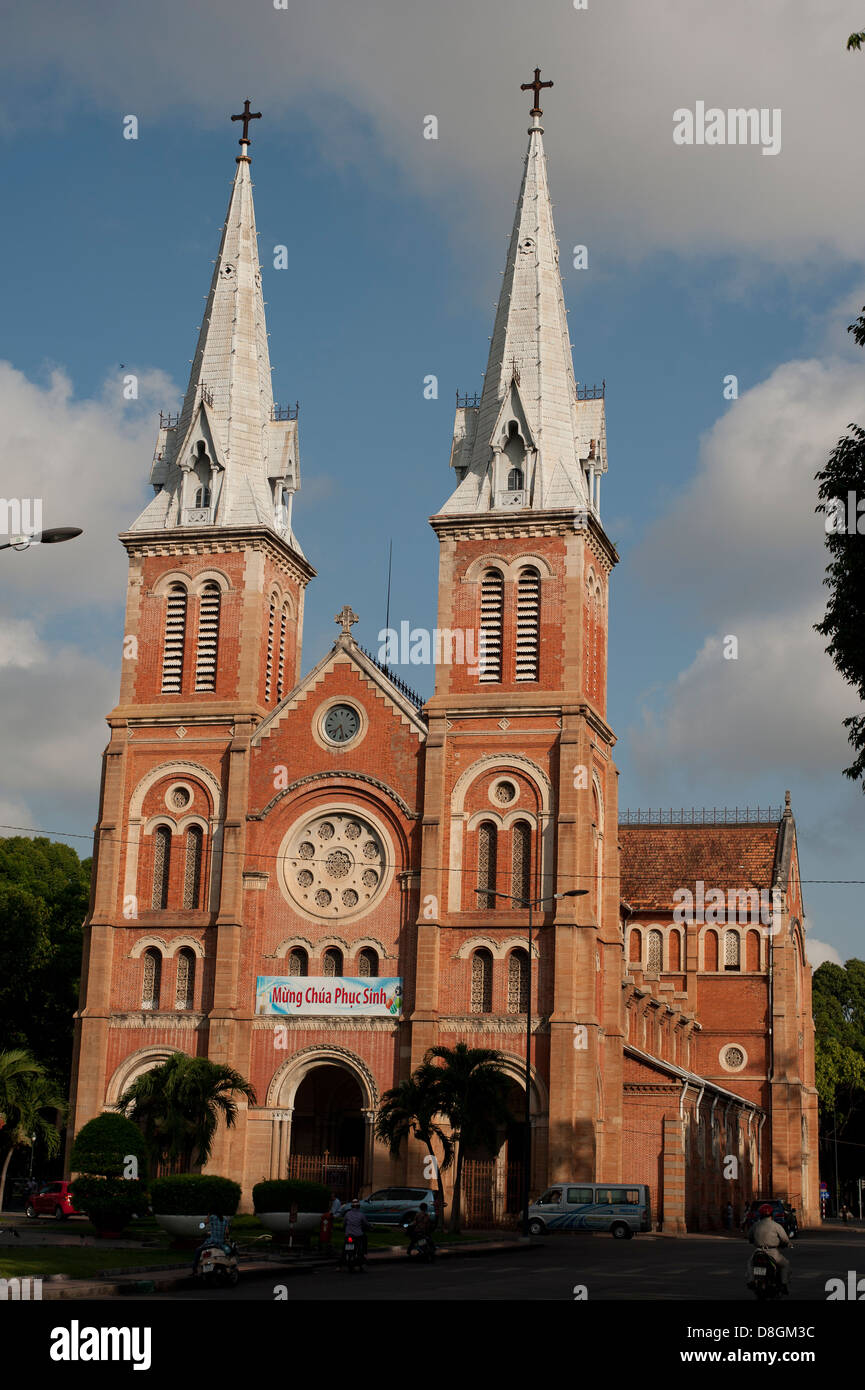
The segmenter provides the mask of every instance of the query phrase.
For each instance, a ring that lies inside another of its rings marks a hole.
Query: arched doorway
[[[325,1183],[340,1200],[349,1200],[357,1194],[365,1180],[369,1117],[362,1088],[357,1078],[345,1067],[325,1061],[306,1070],[294,1094],[287,1176]]]
[[[462,1206],[465,1226],[487,1228],[516,1220],[522,1205],[525,1140],[525,1088],[514,1079],[509,1086],[506,1098],[509,1115],[506,1121],[497,1127],[493,1152],[480,1145],[467,1146],[464,1152]]]

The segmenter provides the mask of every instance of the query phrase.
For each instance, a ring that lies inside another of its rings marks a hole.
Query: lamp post
[[[477,890],[480,896],[504,898],[528,910],[528,943],[525,1059],[525,1107],[522,1194],[522,1206],[523,1236],[527,1238],[529,1234],[529,1201],[531,1146],[531,1045],[532,953],[533,909],[561,899],[579,897],[587,894],[589,889],[576,889],[554,894],[546,898],[531,899],[492,890]]]
[[[27,549],[32,544],[54,544],[70,540],[82,534],[82,529],[74,527],[55,527],[43,531],[32,536],[21,536],[0,545],[0,550],[11,548],[21,551]]]

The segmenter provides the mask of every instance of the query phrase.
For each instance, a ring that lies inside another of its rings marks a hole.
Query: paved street
[[[670,1300],[755,1301],[744,1285],[744,1268],[751,1247],[743,1240],[693,1236],[682,1239],[646,1236],[622,1243],[609,1238],[577,1235],[550,1239],[528,1250],[489,1256],[443,1258],[432,1267],[398,1262],[370,1266],[365,1274],[352,1276],[333,1268],[269,1279],[242,1279],[237,1290],[151,1295],[148,1300],[271,1300],[275,1283],[285,1283],[288,1301],[465,1300],[574,1300],[574,1285],[585,1285],[589,1300]],[[846,1280],[849,1269],[865,1278],[865,1234],[821,1231],[799,1237],[792,1254],[792,1297],[787,1301],[826,1300],[825,1282],[832,1277]]]

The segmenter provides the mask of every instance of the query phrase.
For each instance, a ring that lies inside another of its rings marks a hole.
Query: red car
[[[44,1214],[52,1216],[57,1220],[63,1220],[70,1216],[81,1215],[74,1207],[70,1194],[70,1182],[59,1180],[45,1185],[26,1202],[25,1213],[28,1218],[35,1219]]]

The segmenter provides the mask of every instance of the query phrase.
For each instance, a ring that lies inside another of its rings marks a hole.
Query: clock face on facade
[[[340,704],[331,707],[324,716],[322,728],[326,738],[335,743],[345,743],[356,735],[360,727],[360,718],[358,713],[351,705]]]

